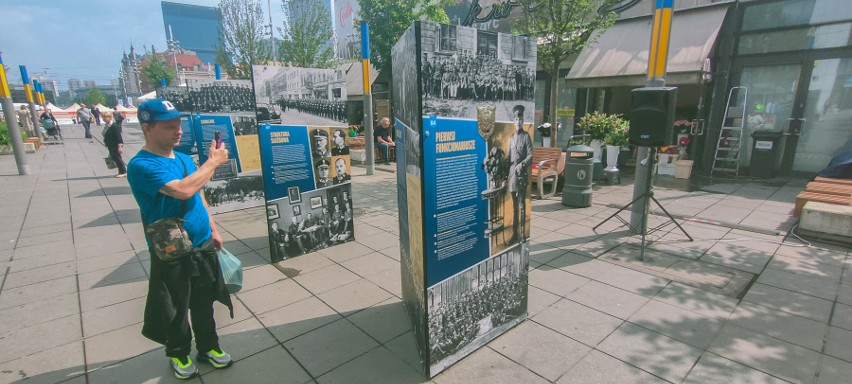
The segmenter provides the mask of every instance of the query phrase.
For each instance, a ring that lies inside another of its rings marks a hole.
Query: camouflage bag
[[[189,254],[193,251],[192,242],[183,224],[184,220],[177,218],[166,218],[154,222],[145,227],[146,236],[152,245],[153,251],[159,259],[165,262],[170,262],[175,261]]]

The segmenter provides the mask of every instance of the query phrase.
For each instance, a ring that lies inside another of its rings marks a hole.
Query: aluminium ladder
[[[746,87],[736,86],[730,89],[720,132],[715,151],[713,165],[711,171],[711,177],[717,173],[738,176],[743,145],[743,131],[746,115],[746,108],[748,96],[748,91]]]

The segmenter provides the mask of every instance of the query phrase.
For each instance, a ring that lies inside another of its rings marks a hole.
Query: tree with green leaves
[[[166,85],[174,85],[175,76],[175,70],[163,59],[153,54],[151,61],[147,62],[142,68],[142,72],[147,80],[148,84],[155,88],[160,87],[164,78],[166,81]]]
[[[559,75],[559,68],[566,59],[581,52],[583,48],[595,42],[600,35],[615,22],[616,14],[608,10],[621,3],[621,0],[515,0],[522,9],[524,14],[515,27],[516,32],[530,36],[538,41],[537,53],[538,63],[550,76],[550,93],[548,122],[556,122],[556,104]],[[552,145],[556,147],[556,140],[552,140]],[[553,124],[554,134],[557,126]]]
[[[90,106],[94,106],[98,104],[103,104],[106,100],[104,94],[97,88],[91,88],[88,92],[84,99],[85,103]]]
[[[360,7],[359,15],[361,20],[368,23],[370,32],[371,54],[371,62],[379,71],[391,73],[391,52],[393,46],[413,21],[423,19],[444,23],[449,23],[449,19],[442,6],[453,0],[412,0],[408,1],[390,0],[358,0]],[[356,27],[360,32],[360,22]]]
[[[219,5],[221,16],[221,23],[219,31],[219,40],[216,51],[216,62],[222,66],[231,79],[249,79],[251,75],[251,65],[262,64],[271,59],[271,48],[265,36],[263,20],[264,13],[259,0],[220,0]]]
[[[331,40],[333,36],[331,23],[330,12],[320,0],[282,0],[282,8],[285,14],[284,27],[278,30],[285,38],[278,47],[282,61],[296,67],[312,68],[330,68],[333,64],[333,46]]]

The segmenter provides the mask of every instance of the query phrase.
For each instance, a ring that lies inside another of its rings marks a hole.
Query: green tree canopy
[[[91,88],[85,97],[84,101],[88,106],[92,107],[98,104],[103,104],[106,100],[104,94],[97,88]]]
[[[560,66],[567,58],[580,52],[583,48],[592,43],[609,27],[615,22],[616,14],[608,10],[621,3],[621,0],[515,0],[523,10],[523,16],[515,27],[516,32],[530,36],[538,41],[537,55],[538,63],[550,76],[549,122],[556,123],[556,100]],[[552,145],[556,146],[556,140],[552,140]],[[555,131],[557,125],[552,127]]]
[[[160,87],[164,78],[166,81],[166,85],[174,85],[175,75],[174,69],[170,67],[166,61],[161,58],[154,55],[151,61],[146,64],[142,69],[144,75],[150,85],[154,88]]]
[[[255,64],[263,64],[271,58],[271,49],[265,38],[263,19],[264,14],[259,0],[220,0],[219,7],[221,14],[220,36],[216,52],[216,60],[225,70],[229,77],[236,79],[249,79],[251,75],[251,66]]]
[[[453,0],[412,0],[408,1],[392,0],[358,0],[360,7],[359,15],[361,20],[367,22],[370,30],[371,56],[371,62],[378,70],[391,72],[391,51],[393,46],[414,20],[424,19],[444,23],[449,23],[449,19],[443,8],[444,4]],[[356,27],[360,32],[360,21]]]
[[[329,43],[333,36],[329,11],[320,0],[282,0],[282,8],[285,14],[284,28],[278,29],[285,38],[280,45],[280,57],[284,62],[297,67],[329,68],[333,63],[333,42]]]

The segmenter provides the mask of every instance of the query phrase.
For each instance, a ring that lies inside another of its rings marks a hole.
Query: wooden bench
[[[540,147],[533,147],[532,161],[533,161],[531,177],[532,182],[538,184],[538,188],[539,198],[543,199],[555,196],[556,192],[559,175],[564,171],[566,156],[560,148]],[[546,194],[544,190],[544,183],[551,180],[552,184],[551,190]]]
[[[807,184],[804,191],[826,194],[845,196],[852,196],[852,185],[840,184],[818,182],[814,181]]]
[[[33,143],[35,150],[38,150],[39,149],[41,145],[41,141],[40,138],[36,137],[29,137],[26,139],[22,141],[25,143]]]
[[[797,194],[794,210],[794,216],[799,218],[806,202],[813,201],[830,204],[844,205],[847,206],[852,205],[852,196],[848,195],[844,196],[805,191]]]
[[[825,177],[817,177],[813,180],[816,182],[827,183],[837,184],[848,185],[852,185],[852,179],[827,178]]]

